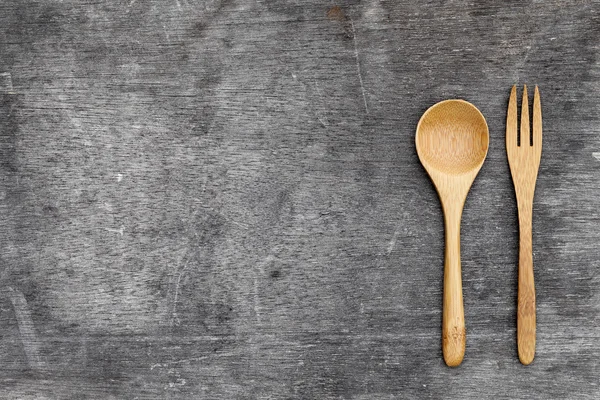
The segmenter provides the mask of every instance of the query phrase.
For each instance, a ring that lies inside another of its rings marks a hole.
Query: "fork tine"
[[[533,146],[537,148],[541,148],[542,142],[542,122],[541,107],[539,91],[536,84],[534,93],[533,116]]]
[[[520,134],[520,146],[526,146],[531,145],[531,136],[530,127],[528,98],[527,87],[528,86],[524,85],[522,97],[521,115]]]
[[[517,138],[517,104],[516,85],[513,85],[510,96],[509,101],[507,114],[506,127],[506,143],[507,147],[513,147],[518,145]]]

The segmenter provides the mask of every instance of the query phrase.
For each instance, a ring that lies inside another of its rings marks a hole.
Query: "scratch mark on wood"
[[[315,79],[315,90],[317,93],[319,100],[320,104],[321,103],[323,102],[322,97],[323,99],[322,93],[319,86],[317,81]],[[325,119],[321,116],[319,114],[318,109],[315,113],[320,123],[325,127],[326,127],[329,125]]]
[[[170,325],[173,327],[176,316],[176,312],[179,294],[180,287],[181,283],[181,280],[187,268],[189,261],[189,259],[188,259],[179,274],[178,277],[176,284],[174,297],[172,315],[171,321]]]
[[[599,161],[600,161],[600,152],[593,152],[592,155],[593,157]]]
[[[13,91],[12,77],[10,72],[3,72],[5,73],[0,73],[0,93],[7,94],[15,94],[14,89]]]
[[[21,340],[29,367],[34,370],[39,370],[43,368],[44,363],[40,355],[39,346],[40,342],[35,331],[35,327],[31,316],[31,312],[23,293],[18,290],[8,287],[8,295],[13,306],[17,320]]]
[[[210,358],[207,356],[202,356],[198,357],[194,357],[192,358],[173,361],[167,361],[163,363],[159,363],[151,365],[150,370],[154,370],[156,368],[164,368],[169,367],[173,365],[196,362],[205,360]],[[217,353],[221,356],[230,356],[234,355],[234,353],[228,352],[227,353],[223,352],[221,352]]]
[[[260,303],[259,288],[258,283],[260,278],[264,276],[264,267],[272,261],[274,257],[272,254],[269,254],[262,262],[257,265],[258,269],[258,272],[255,271],[253,282],[254,298],[254,309],[256,316],[257,322],[260,323],[261,321]]]
[[[171,44],[170,36],[168,32],[165,24],[163,22],[163,30],[165,34],[166,40],[167,38],[167,43]]]
[[[124,226],[121,226],[120,229],[108,228],[104,228],[106,231],[114,233],[118,233],[121,236],[125,235],[124,234]]]
[[[357,71],[361,88],[362,95],[364,103],[365,110],[368,115],[369,113],[368,106],[366,96],[363,79],[361,69],[357,41],[356,36],[356,32],[354,24],[350,18],[350,22],[352,30],[354,46],[354,50],[356,62]]]
[[[398,233],[398,229],[396,229],[390,242],[388,246],[387,252],[388,256],[392,251],[397,241]]]
[[[175,318],[177,317],[177,307],[180,289],[181,285],[181,281],[186,271],[189,264],[189,260],[193,257],[189,256],[187,259],[183,267],[179,272],[175,287],[175,291],[173,301],[171,316],[170,326],[173,327],[175,322]]]
[[[169,382],[169,387],[172,388],[176,387],[177,386],[186,386],[184,385],[188,382],[185,379],[181,378],[178,377],[175,382]]]
[[[317,116],[318,121],[324,126],[322,127],[326,127],[328,126],[323,120],[321,117]]]

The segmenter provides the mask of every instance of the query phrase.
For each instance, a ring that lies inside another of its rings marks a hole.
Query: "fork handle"
[[[533,361],[535,355],[536,335],[536,307],[532,250],[532,204],[519,204],[519,226],[520,238],[518,280],[517,346],[519,358],[522,364],[527,365]]]
[[[461,208],[449,206],[445,208],[445,233],[446,237],[445,252],[443,307],[442,332],[442,347],[444,359],[447,365],[452,367],[457,366],[461,363],[464,357],[466,342],[466,337],[463,302],[460,253],[460,221],[462,212]]]

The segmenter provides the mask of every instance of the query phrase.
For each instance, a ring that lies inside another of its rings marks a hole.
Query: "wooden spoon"
[[[466,344],[460,258],[460,224],[463,207],[469,190],[485,159],[489,144],[489,134],[487,124],[481,112],[474,105],[462,100],[446,100],[432,106],[425,112],[418,123],[416,135],[416,148],[420,160],[435,185],[443,208],[446,234],[445,251],[444,286],[442,333],[442,345],[444,360],[448,366],[458,366],[463,360]]]

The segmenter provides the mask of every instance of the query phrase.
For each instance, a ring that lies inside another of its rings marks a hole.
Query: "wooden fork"
[[[517,99],[516,86],[512,86],[507,115],[506,142],[506,149],[517,200],[519,221],[520,242],[519,253],[517,332],[517,342],[519,358],[522,364],[527,365],[533,361],[535,353],[536,331],[536,308],[532,250],[532,218],[534,191],[540,162],[542,146],[542,122],[540,98],[538,87],[535,87],[533,110],[533,133],[530,132],[528,99],[526,85],[523,89],[520,129],[520,141],[517,132]]]

